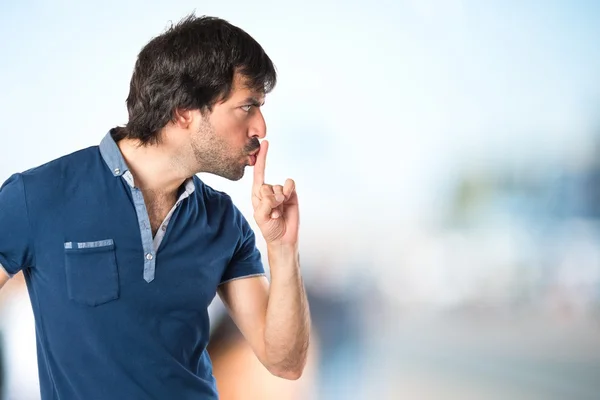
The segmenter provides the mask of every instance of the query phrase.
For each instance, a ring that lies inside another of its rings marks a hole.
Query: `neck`
[[[133,176],[134,180],[135,186],[141,190],[166,194],[176,193],[185,180],[191,176],[182,165],[177,162],[177,156],[165,146],[161,144],[153,145],[140,146],[138,141],[128,139],[124,139],[118,142],[118,146]]]

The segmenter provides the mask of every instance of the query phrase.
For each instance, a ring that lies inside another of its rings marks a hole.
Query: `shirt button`
[[[147,253],[149,254],[146,254],[146,258],[147,260],[151,260],[153,259],[153,255],[151,253]]]
[[[167,227],[168,226],[163,226],[162,229],[164,231],[166,231]]]
[[[119,168],[115,168],[114,170],[114,174],[117,175],[119,175],[121,171],[120,170]]]

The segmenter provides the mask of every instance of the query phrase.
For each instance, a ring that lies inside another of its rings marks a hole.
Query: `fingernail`
[[[286,198],[282,195],[276,195],[275,200],[279,202],[281,202]]]

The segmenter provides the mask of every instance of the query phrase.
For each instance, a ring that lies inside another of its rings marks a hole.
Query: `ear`
[[[184,129],[188,129],[192,123],[194,118],[194,115],[192,110],[181,109],[177,109],[174,115],[173,124],[179,128]]]

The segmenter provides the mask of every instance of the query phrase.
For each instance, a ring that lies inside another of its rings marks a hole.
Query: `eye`
[[[253,105],[245,105],[240,107],[243,111],[248,112],[251,110],[252,106]]]

